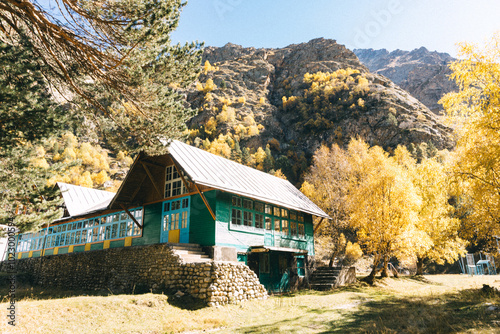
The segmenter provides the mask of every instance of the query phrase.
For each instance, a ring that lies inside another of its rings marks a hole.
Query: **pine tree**
[[[81,1],[57,0],[63,19],[57,20],[34,1],[5,0],[0,3],[0,39],[14,45],[20,38],[20,30],[25,29],[34,54],[31,62],[45,65],[41,70],[51,86],[67,98],[75,95],[80,98],[73,101],[85,112],[86,122],[91,122],[106,134],[108,140],[118,148],[126,149],[130,152],[144,150],[151,154],[160,154],[166,152],[165,141],[170,138],[180,138],[185,127],[185,121],[195,113],[183,105],[183,97],[176,91],[194,81],[201,70],[201,43],[171,45],[170,34],[177,26],[181,10],[186,3],[179,0]]]
[[[60,198],[57,189],[48,186],[46,181],[52,174],[53,170],[62,167],[58,164],[51,169],[45,164],[39,164],[33,163],[37,157],[36,145],[45,138],[59,133],[67,121],[64,110],[53,102],[47,88],[47,83],[44,81],[40,65],[32,61],[34,53],[30,43],[23,37],[16,46],[0,42],[0,110],[0,176],[0,224],[6,224],[12,222],[22,231],[35,230],[42,224],[60,217],[62,211],[56,207],[60,204]]]

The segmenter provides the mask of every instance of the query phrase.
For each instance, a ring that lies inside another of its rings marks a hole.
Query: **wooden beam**
[[[181,178],[181,179],[185,186],[188,191],[188,193],[191,189],[190,183],[185,179],[181,171],[181,170],[175,160],[172,157],[172,159],[174,166],[178,173]]]
[[[164,168],[168,167],[167,166],[160,164],[148,161],[143,160],[143,161],[140,162],[154,167]]]
[[[194,186],[201,197],[206,206],[214,220],[215,222],[216,218],[216,217],[208,202],[205,197],[203,193],[199,190],[198,186],[194,183]]]
[[[319,228],[324,220],[324,217],[322,217],[320,221],[316,226],[313,232],[313,234],[316,233],[316,232]]]
[[[122,208],[133,221],[140,229],[143,229],[143,226],[140,224],[139,223],[135,218],[129,211],[126,207],[125,205],[121,204],[120,205]]]
[[[131,196],[130,203],[134,203],[133,202],[136,196],[140,190],[141,187],[143,183],[147,176],[148,175],[143,175],[143,176],[139,184],[139,185],[134,191]]]
[[[151,173],[145,163],[141,161],[141,164],[145,170],[153,185],[159,196],[163,198],[163,194],[162,193],[158,188],[156,183]]]

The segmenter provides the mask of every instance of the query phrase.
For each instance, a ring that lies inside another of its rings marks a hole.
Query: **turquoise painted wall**
[[[203,246],[211,246],[215,245],[215,223],[208,209],[199,194],[191,195],[190,221],[189,242],[199,244]],[[216,211],[217,190],[205,192],[204,195],[212,210]]]
[[[158,243],[160,242],[160,237],[162,218],[162,203],[160,202],[144,206],[143,217],[143,225],[142,237],[134,238],[132,240],[132,245],[144,245]]]
[[[275,232],[273,227],[271,231],[259,228],[244,226],[237,226],[230,224],[232,207],[231,204],[233,195],[222,191],[217,191],[217,198],[216,245],[223,246],[229,246],[236,247],[239,252],[246,252],[250,246],[257,246],[261,245],[290,248],[299,249],[308,251],[310,255],[314,255],[314,243],[312,219],[312,215],[304,214],[305,238],[300,238],[296,236],[284,235]]]

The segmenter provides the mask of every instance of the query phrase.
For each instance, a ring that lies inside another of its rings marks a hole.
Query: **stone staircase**
[[[356,280],[354,267],[349,268],[347,267],[317,267],[311,277],[310,283],[311,289],[318,290],[328,290],[351,283],[354,283]]]
[[[198,244],[188,244],[172,243],[170,245],[174,253],[180,257],[184,263],[191,263],[210,262],[211,260],[208,255],[203,252],[201,246]]]

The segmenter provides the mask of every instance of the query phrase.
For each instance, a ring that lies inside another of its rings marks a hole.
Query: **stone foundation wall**
[[[16,272],[21,273],[28,273],[34,285],[57,287],[79,290],[101,290],[115,294],[124,293],[132,293],[157,292],[177,289],[203,300],[212,306],[238,302],[243,300],[267,298],[267,293],[264,287],[259,282],[255,273],[242,263],[225,262],[183,263],[181,258],[173,252],[168,244],[156,244],[145,246],[139,246],[101,250],[16,260]],[[6,262],[0,262],[0,271],[7,271]]]

